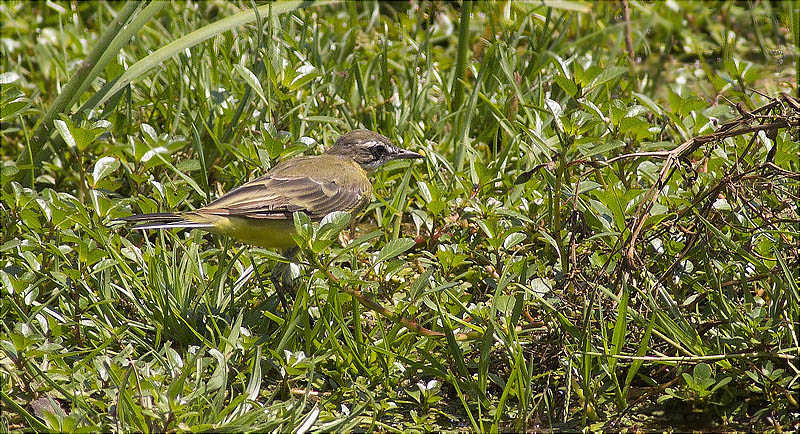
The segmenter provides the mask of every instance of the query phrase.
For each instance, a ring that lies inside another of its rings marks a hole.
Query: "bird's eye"
[[[387,154],[387,147],[384,145],[377,145],[373,147],[373,154],[377,156],[382,156]]]

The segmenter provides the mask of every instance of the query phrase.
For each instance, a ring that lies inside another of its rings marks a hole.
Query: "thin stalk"
[[[461,13],[459,29],[459,43],[457,49],[457,56],[456,67],[451,88],[451,94],[455,96],[452,101],[451,109],[456,110],[461,107],[464,94],[464,89],[462,81],[466,67],[467,51],[469,48],[469,28],[472,5],[472,1],[463,1],[461,7]]]
[[[796,52],[800,45],[800,1],[796,0],[792,2],[790,17],[793,33],[794,33],[793,38]],[[795,83],[797,83],[800,78],[800,62],[796,58],[795,63]],[[796,97],[800,98],[800,86],[796,90]]]

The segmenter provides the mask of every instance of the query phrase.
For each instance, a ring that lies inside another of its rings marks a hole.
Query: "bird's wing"
[[[341,175],[349,169],[345,167],[335,167],[331,169],[320,168],[310,157],[290,161],[285,164],[277,167],[266,175],[248,182],[224,195],[215,201],[200,209],[196,212],[226,216],[237,216],[258,219],[289,219],[294,211],[306,212],[312,219],[320,219],[332,211],[351,211],[359,209],[370,199],[371,185],[365,176]]]

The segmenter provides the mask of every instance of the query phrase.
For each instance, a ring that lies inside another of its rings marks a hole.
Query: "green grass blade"
[[[109,84],[98,92],[105,94],[92,106],[86,107],[89,109],[102,104],[117,92],[129,84],[139,79],[153,68],[181,52],[219,34],[256,20],[256,10],[248,10],[232,16],[225,18],[194,31],[168,44],[130,66],[115,82]],[[283,14],[307,5],[321,6],[333,3],[336,0],[324,0],[312,3],[304,1],[289,1],[263,5],[258,8],[258,13],[265,14],[270,12],[275,15]]]

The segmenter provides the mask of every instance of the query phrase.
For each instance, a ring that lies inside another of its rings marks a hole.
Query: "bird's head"
[[[337,140],[333,146],[326,151],[327,154],[345,156],[351,158],[365,170],[370,171],[390,161],[398,159],[408,159],[425,158],[421,155],[395,146],[389,139],[382,135],[368,130],[359,129],[351,131],[343,135]]]

